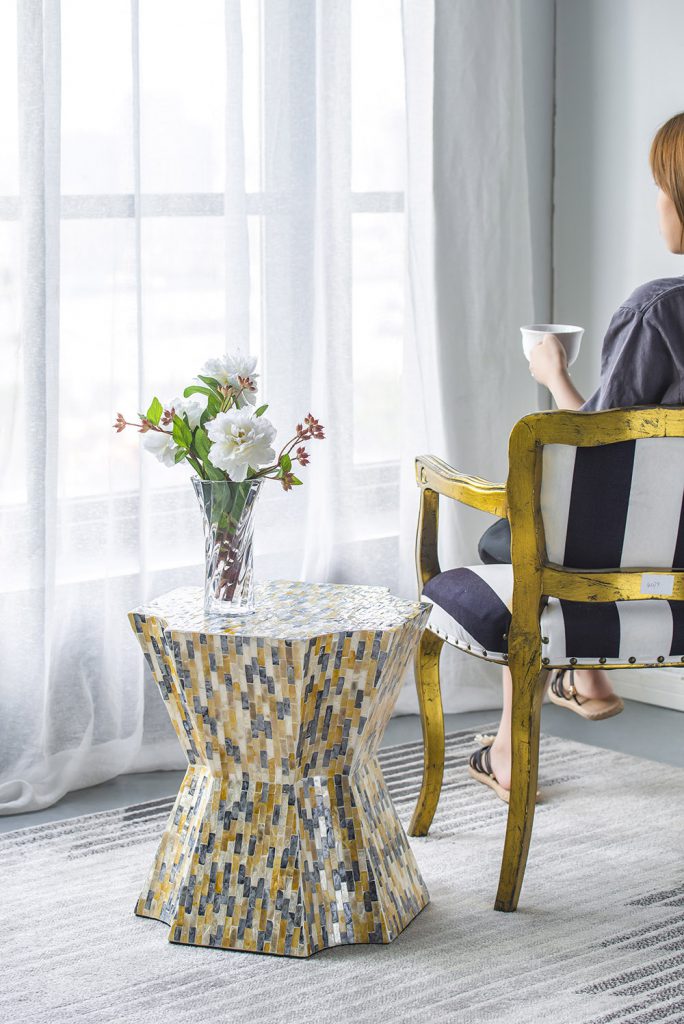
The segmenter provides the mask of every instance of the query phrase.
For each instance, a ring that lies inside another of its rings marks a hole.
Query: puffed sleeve
[[[600,383],[598,389],[581,407],[581,411],[595,411],[610,408],[661,404],[673,380],[674,368],[671,355],[661,333],[648,315],[627,306],[622,306],[614,314],[605,337],[602,349]]]

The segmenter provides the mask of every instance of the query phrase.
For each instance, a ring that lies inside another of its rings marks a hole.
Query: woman
[[[658,279],[638,287],[613,316],[603,344],[599,388],[586,402],[571,382],[564,350],[556,336],[547,334],[531,352],[530,371],[535,380],[549,388],[559,409],[594,411],[610,408],[643,405],[684,405],[684,277]],[[657,203],[660,231],[670,252],[684,255],[684,112],[666,122],[655,135],[650,152],[650,167],[658,190]],[[556,672],[551,683],[550,700],[593,720],[611,717],[624,709],[604,670],[575,669],[568,685],[565,671]],[[503,670],[503,712],[496,738],[483,738],[486,744],[470,756],[470,774],[507,799],[511,775],[511,674],[506,666]],[[502,518],[486,531],[480,541],[479,552],[483,563],[510,562],[510,525]]]

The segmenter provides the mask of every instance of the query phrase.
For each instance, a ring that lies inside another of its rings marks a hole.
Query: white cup
[[[572,365],[578,356],[584,329],[573,325],[555,324],[537,324],[521,327],[523,351],[529,362],[531,351],[542,339],[545,334],[552,334],[558,337],[566,352],[568,366]]]

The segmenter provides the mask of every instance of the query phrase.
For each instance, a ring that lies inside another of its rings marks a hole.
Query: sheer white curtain
[[[536,388],[521,353],[519,326],[533,319],[530,214],[525,146],[520,11],[519,0],[403,0],[407,98],[408,170],[406,211],[408,242],[407,340],[405,404],[418,392],[422,414],[410,418],[405,447],[413,440],[415,450],[435,453],[460,470],[495,480],[506,479],[508,434],[516,420],[537,407]],[[441,663],[444,707],[451,711],[500,706],[500,669],[445,647]],[[477,540],[492,518],[443,500],[440,508],[441,568],[478,563]],[[408,550],[415,526],[415,507],[408,492],[416,485],[406,472],[402,520],[403,549]],[[414,692],[407,686],[399,703],[402,710],[415,709]]]
[[[465,469],[502,477],[507,429],[534,399],[517,344],[517,325],[528,316],[529,262],[521,123],[517,2],[405,0],[403,45],[400,0],[97,0],[20,0],[0,5],[0,340],[3,458],[0,467],[0,814],[40,808],[72,790],[127,771],[182,766],[180,751],[125,618],[126,610],[174,586],[201,581],[202,542],[199,516],[184,468],[168,470],[140,451],[136,435],[110,429],[117,410],[135,414],[155,394],[170,400],[209,356],[239,347],[257,354],[271,417],[282,432],[311,410],[327,425],[327,439],[315,449],[304,487],[286,495],[273,486],[259,500],[256,567],[258,575],[382,584],[413,595],[414,458],[418,450],[433,450]],[[443,531],[452,544],[443,564],[472,559],[479,526],[460,515]],[[483,702],[477,665],[460,666],[455,693]],[[405,153],[409,152],[407,345],[404,351],[405,237]]]
[[[281,433],[312,411],[325,423],[328,437],[314,451],[305,486],[288,495],[273,486],[259,501],[256,568],[260,577],[302,577],[398,585],[399,392],[402,353],[404,122],[400,0],[202,0],[60,0],[21,0],[0,5],[0,338],[3,457],[0,472],[0,814],[35,809],[59,799],[65,792],[132,770],[181,766],[182,756],[126,620],[126,610],[174,586],[201,581],[202,542],[199,517],[184,467],[167,470],[140,451],[137,434],[112,432],[113,414],[143,410],[153,394],[170,400],[210,356],[239,347],[259,355],[263,393]]]

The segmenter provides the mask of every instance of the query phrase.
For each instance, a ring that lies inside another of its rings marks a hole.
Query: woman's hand
[[[550,334],[545,334],[539,343],[530,352],[530,373],[537,382],[548,387],[559,409],[578,410],[584,404],[584,400],[571,381],[567,366],[567,356],[564,348],[556,335]]]
[[[530,373],[537,382],[549,388],[552,392],[559,382],[567,376],[567,356],[564,348],[556,335],[547,333],[531,351],[530,356]]]

